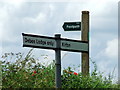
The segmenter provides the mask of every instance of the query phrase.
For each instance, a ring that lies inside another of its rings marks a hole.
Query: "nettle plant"
[[[5,53],[2,57],[2,88],[55,88],[55,63],[54,59],[53,62],[50,64],[46,66],[45,66],[40,63],[35,62],[37,61],[32,54],[32,50],[33,50],[32,48],[24,58],[22,53]],[[87,76],[83,76],[82,73],[77,73],[73,71],[71,67],[67,67],[69,68],[63,70],[63,74],[61,75],[62,83],[62,88],[117,88],[117,85],[112,84],[112,79],[110,75],[109,78],[106,78],[101,75],[103,74],[97,73],[97,66],[94,61],[93,63],[94,67],[94,71],[89,75]],[[10,60],[13,60],[13,58],[15,62],[10,62]]]

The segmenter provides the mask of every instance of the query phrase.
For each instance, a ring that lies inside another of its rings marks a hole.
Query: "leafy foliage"
[[[36,63],[36,59],[32,56],[32,50],[30,50],[27,55],[26,55],[24,59],[23,56],[21,53],[5,53],[2,57],[2,88],[55,88],[55,63],[54,61],[50,64],[47,66],[45,66],[39,63]],[[117,85],[112,84],[112,79],[110,75],[108,79],[102,76],[102,74],[98,73],[97,72],[97,67],[94,61],[93,63],[94,67],[94,71],[90,74],[92,75],[84,76],[83,77],[82,73],[77,73],[73,71],[72,71],[71,67],[66,68],[68,69],[63,70],[62,81],[62,88],[117,88]],[[6,59],[13,59],[13,56],[15,57],[16,62],[12,63],[7,61],[9,60]]]

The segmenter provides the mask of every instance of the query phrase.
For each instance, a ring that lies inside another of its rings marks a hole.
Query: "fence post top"
[[[60,34],[55,34],[55,37],[60,37],[62,35]]]
[[[82,11],[82,14],[89,14],[89,11]]]

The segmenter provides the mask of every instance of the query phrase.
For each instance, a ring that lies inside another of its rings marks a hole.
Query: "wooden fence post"
[[[88,52],[82,52],[81,56],[82,54],[81,58],[82,57],[81,61],[82,69],[81,67],[82,71],[81,69],[83,75],[88,75],[89,73],[89,11],[82,11],[82,16],[81,29],[81,40],[83,41],[87,41],[88,43]]]

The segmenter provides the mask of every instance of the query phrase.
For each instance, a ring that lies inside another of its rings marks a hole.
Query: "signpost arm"
[[[56,44],[55,54],[55,58],[56,62],[55,63],[56,67],[55,76],[56,88],[61,88],[61,52],[60,47],[61,47],[60,34],[55,34]]]
[[[81,36],[82,41],[87,41],[88,43],[88,52],[82,52],[82,60],[81,58],[82,69],[81,67],[82,71],[81,69],[83,75],[88,75],[89,73],[89,11],[82,11],[82,20],[81,25],[82,23],[81,32],[82,35]]]

